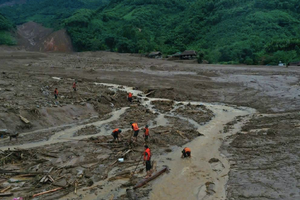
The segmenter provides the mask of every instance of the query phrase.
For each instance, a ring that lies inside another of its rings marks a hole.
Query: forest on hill
[[[275,0],[271,1],[259,0],[112,0],[108,1],[84,0],[59,0],[55,1],[41,0],[37,4],[37,0],[27,0],[26,4],[15,5],[10,7],[1,7],[0,12],[15,24],[19,24],[29,21],[34,21],[53,28],[66,28],[71,37],[75,48],[79,51],[86,51],[107,50],[119,52],[142,53],[147,53],[151,51],[161,51],[165,56],[186,50],[195,50],[200,53],[199,61],[203,59],[213,63],[274,64],[279,61],[286,62],[300,60],[300,14],[298,10],[300,5],[298,0]]]

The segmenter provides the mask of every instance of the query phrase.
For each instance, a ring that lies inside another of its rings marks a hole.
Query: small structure
[[[300,66],[300,61],[296,61],[298,62],[292,62],[288,63],[288,66]]]
[[[188,50],[184,51],[184,52],[180,54],[180,58],[183,59],[195,59],[197,55],[197,52],[193,50]]]
[[[148,54],[148,57],[151,58],[161,58],[162,57],[162,53],[158,51],[159,52],[152,52]]]
[[[185,51],[181,53],[182,52],[178,52],[172,55],[172,58],[188,59],[195,59],[197,55],[197,52],[193,50],[187,50]]]
[[[180,58],[181,52],[178,52],[174,54],[171,56],[175,58]]]

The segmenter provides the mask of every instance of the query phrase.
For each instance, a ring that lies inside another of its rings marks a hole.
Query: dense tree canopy
[[[17,24],[30,20],[42,23],[47,26],[56,27],[65,27],[70,35],[74,45],[78,51],[95,50],[106,50],[122,52],[145,53],[156,50],[162,51],[166,55],[190,49],[201,52],[201,58],[213,63],[275,64],[280,60],[286,62],[300,60],[300,15],[298,11],[300,5],[298,0],[275,0],[271,1],[259,0],[114,0],[100,2],[95,0],[63,0],[51,1],[51,6],[48,0],[39,0],[44,3],[37,4],[35,0],[30,0],[27,4],[14,6],[4,12],[4,8],[0,9],[6,16]]]

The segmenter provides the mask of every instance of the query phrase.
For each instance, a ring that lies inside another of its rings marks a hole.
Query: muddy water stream
[[[82,139],[90,138],[92,136],[88,135],[85,135],[81,136],[73,137],[73,134],[84,127],[93,125],[97,127],[101,127],[108,123],[109,123],[118,119],[119,119],[122,114],[124,114],[128,107],[124,107],[124,108],[117,110],[113,111],[110,118],[105,120],[95,122],[82,125],[74,125],[73,127],[65,129],[65,130],[55,133],[49,140],[31,143],[29,143],[18,145],[0,147],[0,150],[6,150],[9,148],[13,149],[14,148],[21,148],[25,149],[43,146],[46,145],[58,143],[65,142],[69,139],[75,138],[79,140]],[[93,136],[95,137],[100,136],[105,134],[102,130],[101,132],[94,135]],[[36,133],[39,131],[35,131]]]
[[[95,83],[97,85],[107,86],[114,91],[120,90],[122,91],[131,92],[141,100],[141,104],[155,113],[157,113],[156,119],[149,123],[151,128],[158,126],[165,126],[169,123],[166,117],[171,116],[186,120],[201,133],[205,135],[196,139],[185,145],[192,149],[192,159],[180,159],[182,148],[174,147],[172,152],[164,155],[159,156],[153,155],[153,159],[157,161],[159,167],[166,164],[170,169],[170,173],[164,175],[153,182],[153,189],[150,195],[150,199],[155,200],[163,199],[166,200],[177,200],[187,199],[191,200],[212,199],[225,199],[225,185],[227,181],[227,175],[229,171],[229,164],[226,158],[220,154],[219,149],[225,137],[239,131],[244,121],[250,116],[255,113],[255,110],[248,108],[228,106],[221,104],[216,104],[197,102],[175,102],[172,110],[167,113],[162,113],[154,108],[152,101],[172,101],[168,99],[149,98],[142,92],[129,87],[111,84]],[[101,132],[93,136],[109,135],[111,130],[108,131],[103,127],[108,123],[119,119],[121,115],[129,108],[126,107],[119,110],[112,111],[110,119],[95,122],[83,125],[76,125],[72,127],[56,133],[47,141],[11,146],[0,147],[1,150],[17,147],[20,148],[30,148],[62,142],[72,138],[79,139],[83,139],[92,137],[89,135],[73,137],[74,133],[84,127],[89,125],[93,125],[101,128]],[[214,113],[213,119],[205,124],[199,124],[193,120],[173,113],[180,107],[184,107],[189,103],[193,105],[204,105]],[[117,189],[123,182],[118,180],[111,183],[106,181],[95,183],[103,186],[103,188],[98,196],[79,190],[78,193],[83,195],[85,200],[96,200],[100,198],[109,199],[112,194],[119,195],[125,193],[125,189]],[[229,133],[221,134],[225,124],[232,121],[239,116],[245,116],[242,121],[238,122]],[[218,161],[210,164],[209,160],[215,157]],[[64,199],[75,197],[75,194],[69,194]],[[207,193],[208,189],[212,192]]]

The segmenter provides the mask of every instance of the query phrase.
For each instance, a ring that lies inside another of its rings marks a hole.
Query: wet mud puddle
[[[113,84],[95,83],[97,85],[106,86],[115,91],[118,90],[129,92],[140,99],[142,105],[158,115],[150,124],[150,128],[167,125],[168,121],[166,117],[177,117],[185,120],[205,136],[199,137],[185,145],[192,149],[192,159],[180,159],[182,147],[173,147],[172,152],[159,156],[153,156],[159,167],[166,165],[170,168],[170,173],[166,174],[152,182],[153,184],[149,199],[156,200],[160,199],[169,200],[177,200],[187,199],[191,200],[212,199],[226,199],[225,187],[230,166],[226,158],[222,156],[219,150],[223,140],[228,136],[239,131],[244,122],[256,111],[250,108],[230,106],[221,104],[217,104],[197,102],[174,102],[173,108],[170,112],[162,113],[154,107],[153,101],[172,101],[168,99],[152,98],[147,97],[142,91],[135,90],[131,87],[122,86]],[[125,107],[121,109],[113,111],[110,118],[105,120],[95,122],[83,125],[76,125],[72,127],[54,134],[49,140],[33,143],[11,146],[0,147],[1,151],[10,148],[31,148],[51,144],[63,142],[70,138],[83,139],[92,137],[89,135],[74,137],[75,132],[88,125],[93,125],[101,128],[101,132],[92,136],[110,135],[111,131],[103,128],[106,124],[119,119],[122,114],[129,108]],[[214,113],[214,117],[207,124],[200,124],[190,118],[175,114],[176,109],[184,107],[189,104],[192,105],[203,105]],[[226,133],[222,133],[225,124],[232,121],[238,116],[243,116],[243,120],[239,120],[234,126],[232,130]],[[114,184],[105,184],[100,196],[108,196],[111,190],[117,187],[118,183],[114,181]],[[99,198],[92,194],[88,194],[80,189],[78,192],[85,195],[85,200],[95,200]],[[125,189],[121,189],[118,193],[125,193]],[[66,198],[71,198],[74,194],[68,194]],[[94,183],[103,185],[103,183]]]

